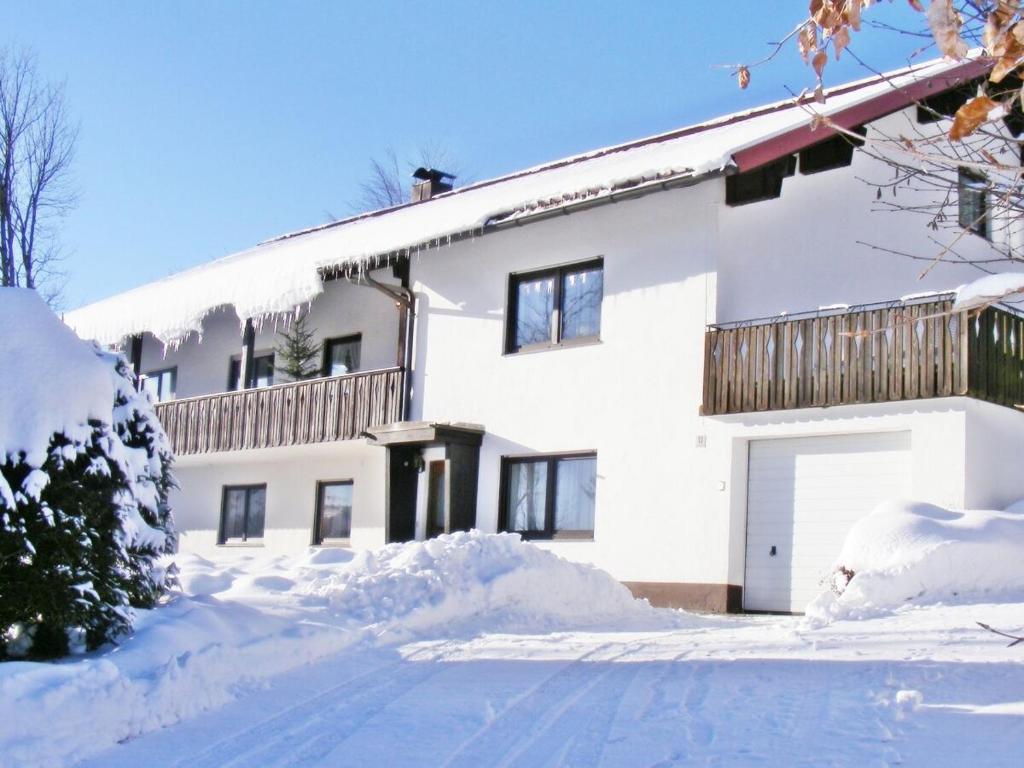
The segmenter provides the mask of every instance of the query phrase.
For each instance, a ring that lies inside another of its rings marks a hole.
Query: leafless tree
[[[839,131],[861,145],[861,150],[885,162],[892,172],[888,179],[865,179],[875,187],[878,209],[918,215],[933,231],[950,230],[952,237],[934,238],[935,252],[927,254],[900,254],[934,263],[947,261],[971,263],[983,271],[999,271],[1000,265],[1024,260],[1024,254],[1013,248],[1024,228],[1024,189],[1021,163],[1024,126],[1022,64],[1024,60],[1024,14],[1020,0],[909,0],[910,6],[921,13],[919,27],[901,28],[874,19],[873,0],[808,0],[806,17],[770,48],[769,54],[753,64],[732,67],[741,88],[748,85],[752,70],[773,60],[791,41],[814,73],[815,88],[798,96],[814,119]],[[850,56],[875,75],[882,74],[856,54],[851,45],[862,28],[869,34],[886,34],[906,49],[909,63],[939,54],[954,60],[966,60],[971,47],[980,51],[980,59],[990,67],[947,112],[937,113],[934,104],[919,103],[920,111],[952,119],[934,123],[910,121],[887,134],[876,127],[865,140],[817,115],[815,102],[824,100],[823,78],[829,59]],[[993,247],[990,256],[965,256],[957,247],[970,232],[984,231]],[[965,188],[987,202],[978,206],[978,220],[970,220],[961,204]]]
[[[34,58],[30,53],[0,50],[0,285],[36,288],[52,303],[57,300],[63,283],[63,275],[58,268],[61,256],[55,225],[76,203],[76,195],[70,181],[70,169],[77,137],[77,127],[69,123],[63,85],[43,82],[38,74]]]
[[[414,158],[400,160],[393,148],[387,148],[382,157],[371,159],[368,177],[360,184],[360,194],[351,207],[357,212],[387,208],[410,202],[411,174],[418,167],[436,168],[457,176],[460,172],[451,155],[442,145],[432,144],[420,148]]]

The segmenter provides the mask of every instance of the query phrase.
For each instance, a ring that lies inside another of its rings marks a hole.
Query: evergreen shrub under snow
[[[176,550],[176,535],[166,496],[173,484],[169,444],[146,395],[135,390],[131,373],[123,358],[81,341],[30,290],[5,288],[0,293],[0,419],[0,659],[19,657],[49,658],[96,647],[127,633],[132,627],[132,607],[152,607],[174,578],[173,572],[161,567],[160,559]]]

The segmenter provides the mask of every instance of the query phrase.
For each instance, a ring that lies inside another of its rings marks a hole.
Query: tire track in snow
[[[321,748],[325,738],[329,736],[333,747],[343,738],[337,718],[344,711],[351,713],[344,723],[349,734],[401,694],[441,671],[440,664],[428,664],[418,667],[406,658],[398,661],[374,666],[273,715],[250,728],[237,731],[198,754],[183,758],[174,765],[191,768],[219,768],[282,765],[294,764],[290,756],[295,753],[297,744],[303,744],[306,751],[311,750],[314,744]]]
[[[492,721],[465,740],[443,764],[444,768],[478,768],[482,765],[495,766],[536,766],[546,764],[561,765],[567,747],[566,740],[571,739],[589,726],[596,730],[595,736],[606,735],[613,722],[619,700],[637,671],[637,667],[618,660],[641,649],[631,648],[606,659],[593,659],[614,644],[604,643],[567,664],[520,696]],[[600,688],[608,680],[615,695],[611,702],[599,696],[590,701],[586,698],[588,693]],[[548,763],[543,763],[543,757],[550,758]],[[602,738],[597,746],[604,747]],[[555,764],[549,761],[559,757]]]

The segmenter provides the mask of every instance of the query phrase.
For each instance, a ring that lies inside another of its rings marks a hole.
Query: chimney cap
[[[424,181],[441,182],[446,179],[450,180],[454,180],[457,176],[437,169],[420,167],[413,172],[412,176],[417,179]]]

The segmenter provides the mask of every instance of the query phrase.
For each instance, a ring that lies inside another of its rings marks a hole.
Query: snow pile
[[[115,387],[110,368],[95,352],[58,319],[33,290],[22,288],[0,288],[0,402],[0,456],[16,456],[20,451],[26,454],[25,462],[37,467],[44,463],[50,437],[60,431],[73,440],[84,440],[89,434],[88,419],[109,422],[115,397]]]
[[[812,122],[811,106],[787,101],[727,116],[710,122],[568,158],[455,190],[427,201],[363,215],[259,245],[68,313],[67,321],[82,337],[115,344],[128,335],[149,332],[168,344],[200,331],[203,318],[217,307],[233,306],[239,318],[260,318],[287,311],[313,300],[322,290],[320,270],[327,268],[357,269],[368,263],[382,263],[388,254],[419,251],[430,244],[440,244],[457,235],[477,234],[490,224],[587,199],[610,195],[615,191],[721,171],[733,165],[732,155]],[[813,111],[827,117],[926,78],[941,76],[964,65],[936,59],[913,68],[829,90],[826,104],[814,106]]]
[[[1024,293],[1024,273],[1000,273],[987,275],[957,289],[957,294],[953,307],[953,311],[961,311],[982,308],[1005,299]]]
[[[904,606],[999,598],[1024,599],[1024,503],[1020,502],[1003,512],[978,510],[952,511],[925,503],[887,501],[855,524],[847,537],[832,576],[832,588],[811,602],[805,614],[813,622],[826,622],[841,618],[860,618]]]
[[[378,551],[356,553],[343,549],[312,549],[299,558],[261,556],[243,549],[225,550],[218,562],[192,555],[178,558],[183,594],[164,607],[140,612],[135,633],[119,648],[65,664],[10,662],[0,665],[0,753],[13,764],[60,765],[95,754],[117,742],[179,721],[220,705],[282,673],[354,646],[380,646],[410,638],[446,638],[498,632],[528,633],[613,626],[617,629],[662,629],[701,624],[705,621],[633,600],[627,589],[599,569],[568,562],[511,534],[488,535],[470,531],[428,541],[390,545]]]

